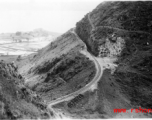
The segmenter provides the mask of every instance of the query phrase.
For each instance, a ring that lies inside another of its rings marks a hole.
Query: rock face
[[[0,64],[0,119],[32,119],[43,118],[43,119],[51,117],[46,105],[42,100],[36,93],[32,91],[24,85],[24,80],[20,74],[18,74],[17,67],[12,63],[6,63],[3,61],[1,61]]]

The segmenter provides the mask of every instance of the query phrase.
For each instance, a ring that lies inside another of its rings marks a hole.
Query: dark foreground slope
[[[92,92],[88,92],[84,94],[84,98],[80,100],[75,102],[73,107],[69,107],[68,104],[71,102],[65,102],[55,106],[61,109],[70,116],[77,118],[96,118],[129,117],[152,117],[146,112],[142,113],[137,111],[137,113],[133,114],[130,109],[139,109],[139,105],[143,109],[152,109],[152,45],[152,7],[152,2],[104,2],[99,5],[90,13],[85,16],[82,20],[77,23],[76,27],[76,31],[79,37],[87,44],[88,50],[96,56],[105,57],[116,57],[119,59],[115,62],[118,66],[113,74],[111,74],[110,70],[106,69],[103,74],[101,79],[98,84],[98,89]],[[114,113],[113,109],[115,108],[128,110],[128,113],[124,113],[123,115],[119,115],[119,113]],[[117,47],[113,47],[122,42],[120,41],[123,40],[124,45],[122,49],[118,52]],[[99,48],[103,48],[107,52],[102,52]],[[113,51],[117,51],[116,52],[112,53]]]
[[[37,118],[47,119],[51,117],[49,110],[47,110],[47,106],[46,105],[42,100],[36,93],[32,91],[24,85],[24,80],[20,74],[18,74],[17,69],[13,64],[3,62],[2,60],[0,63],[0,119],[39,119]],[[53,115],[52,113],[52,117],[53,119]]]

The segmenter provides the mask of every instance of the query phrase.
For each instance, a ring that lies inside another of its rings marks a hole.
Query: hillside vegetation
[[[30,90],[29,88],[24,85],[24,81],[23,77],[19,74],[18,75],[18,71],[17,67],[10,63],[6,63],[3,61],[1,61],[0,64],[0,119],[36,119],[38,118],[47,119],[51,117],[53,118],[53,115],[50,110],[47,109],[46,103],[42,100],[40,96],[35,93],[35,92]]]

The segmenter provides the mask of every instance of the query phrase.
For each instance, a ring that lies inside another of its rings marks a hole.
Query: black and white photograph
[[[139,119],[152,119],[152,30],[152,1],[134,1],[80,0],[0,0],[0,120],[37,120],[72,119]]]

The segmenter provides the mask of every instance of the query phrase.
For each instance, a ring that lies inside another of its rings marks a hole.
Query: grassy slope
[[[29,56],[20,62],[19,64],[20,70],[19,68],[20,73],[24,75],[27,85],[37,92],[41,95],[42,95],[44,99],[49,101],[70,93],[75,91],[79,89],[88,83],[93,77],[95,73],[95,68],[94,63],[87,58],[82,54],[79,51],[83,45],[82,41],[79,41],[74,34],[69,31],[68,32],[57,38],[57,40],[47,46],[39,51],[38,54],[34,54]]]

